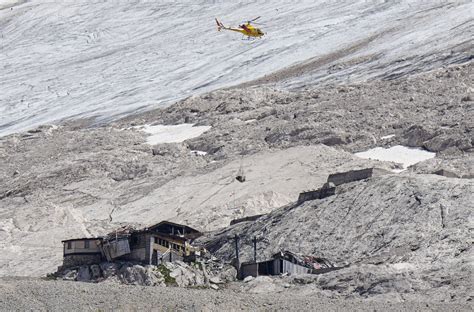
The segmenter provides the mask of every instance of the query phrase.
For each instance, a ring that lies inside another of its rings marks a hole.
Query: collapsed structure
[[[292,275],[297,274],[321,274],[340,269],[343,267],[334,267],[327,259],[318,257],[301,255],[287,251],[280,251],[272,256],[271,259],[259,262],[254,261],[250,262],[246,262],[241,264],[239,273],[241,280],[249,276],[255,277],[263,275],[277,275],[288,274]]]
[[[103,237],[91,238],[83,238],[71,239],[62,241],[64,246],[63,269],[74,266],[89,265],[106,261],[110,262],[117,261],[129,261],[144,264],[150,264],[157,265],[168,261],[185,260],[188,258],[192,258],[201,250],[191,245],[192,241],[202,235],[201,232],[188,226],[167,221],[163,221],[152,226],[142,229],[136,230],[130,227],[124,227],[113,232]]]

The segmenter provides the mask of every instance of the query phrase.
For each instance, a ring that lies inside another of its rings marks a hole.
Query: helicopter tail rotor
[[[224,28],[226,27],[216,18],[215,19],[215,20],[217,24],[217,30],[220,31]]]

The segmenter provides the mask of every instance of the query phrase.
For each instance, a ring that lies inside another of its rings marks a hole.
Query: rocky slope
[[[288,205],[254,221],[241,223],[216,232],[203,240],[210,250],[225,259],[232,259],[235,254],[233,235],[241,236],[241,249],[242,261],[250,261],[253,256],[251,239],[256,236],[258,240],[258,256],[260,260],[270,259],[271,255],[281,250],[288,250],[297,253],[320,256],[328,259],[338,266],[350,265],[346,269],[325,274],[319,277],[310,277],[302,283],[314,283],[314,290],[331,290],[336,294],[348,297],[359,296],[365,297],[382,296],[386,298],[417,298],[425,296],[437,301],[472,301],[472,226],[474,206],[474,180],[450,178],[429,175],[401,174],[372,178],[366,181],[349,183],[341,186],[337,195],[320,200],[309,201],[301,205]]]
[[[473,151],[474,107],[474,67],[472,61],[463,65],[444,68],[432,72],[389,81],[374,81],[370,83],[343,85],[334,85],[291,92],[259,87],[230,90],[222,90],[196,97],[191,97],[166,109],[153,111],[123,119],[118,125],[157,123],[169,124],[192,123],[214,126],[211,130],[187,143],[194,149],[205,151],[215,156],[228,157],[240,153],[246,154],[266,148],[283,148],[321,143],[330,146],[341,146],[350,151],[360,151],[375,146],[399,144],[414,147],[419,147],[438,153],[449,154]],[[390,134],[395,136],[389,139],[381,139]]]
[[[148,225],[167,219],[183,222],[204,230],[214,229],[228,225],[232,219],[266,212],[296,200],[299,192],[305,189],[318,187],[323,184],[328,174],[336,170],[373,166],[376,162],[357,158],[352,155],[324,146],[300,147],[284,150],[266,151],[233,161],[216,163],[210,156],[194,156],[186,146],[180,144],[160,146],[161,155],[154,155],[141,137],[139,145],[134,145],[137,132],[101,131],[76,131],[58,130],[52,137],[40,132],[31,139],[18,138],[5,147],[16,152],[3,155],[7,161],[2,182],[2,197],[0,205],[2,232],[2,274],[33,275],[44,274],[52,270],[61,263],[62,247],[60,241],[65,238],[102,235],[122,223]],[[245,165],[247,181],[241,184],[235,179],[242,160]],[[25,257],[37,262],[33,267]],[[109,215],[112,211],[113,222],[109,222]],[[80,135],[88,136],[84,142]],[[101,144],[102,139],[111,144]],[[68,144],[73,137],[74,143]],[[390,169],[390,164],[383,165]]]
[[[348,153],[379,145],[402,144],[421,147],[438,152],[437,160],[408,169],[426,173],[447,166],[455,167],[461,175],[470,175],[473,170],[472,137],[472,62],[408,78],[365,84],[323,87],[303,92],[291,92],[262,88],[219,91],[199,97],[192,97],[167,109],[153,111],[124,119],[104,127],[90,127],[89,119],[63,123],[58,127],[46,126],[23,133],[0,138],[0,184],[1,246],[3,251],[0,271],[2,275],[40,275],[53,271],[61,261],[62,247],[60,241],[65,238],[99,235],[122,223],[150,224],[165,219],[183,222],[207,230],[227,226],[230,219],[267,212],[295,201],[299,192],[320,186],[331,172],[375,166],[397,169],[397,164],[383,163],[360,159]],[[199,137],[183,142],[150,146],[146,144],[146,134],[133,126],[148,124],[179,124],[184,122],[213,127]],[[248,179],[245,183],[239,183],[234,179],[242,163]],[[207,151],[202,157],[191,151]],[[109,222],[109,215],[112,211],[113,222]],[[394,134],[389,140],[382,138]]]

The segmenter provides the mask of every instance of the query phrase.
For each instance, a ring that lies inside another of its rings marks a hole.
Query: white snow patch
[[[245,123],[252,123],[257,121],[257,119],[248,119],[250,120],[246,120]]]
[[[384,161],[390,161],[402,164],[404,169],[419,162],[429,159],[434,158],[437,154],[420,149],[407,147],[405,146],[397,145],[386,149],[382,147],[377,147],[364,152],[356,153],[354,155],[361,158],[370,159]],[[402,170],[393,170],[396,172],[404,171]]]
[[[398,263],[392,264],[392,266],[395,270],[400,271],[409,271],[417,269],[415,268],[417,267],[414,264],[410,263],[403,262],[405,263]]]
[[[154,125],[156,126],[147,125],[132,127],[141,130],[151,135],[147,139],[147,144],[154,145],[164,143],[179,143],[192,138],[198,137],[205,132],[209,130],[212,126],[194,126],[194,124],[181,124],[177,125]]]
[[[196,150],[192,150],[191,153],[192,154],[196,156],[203,156],[207,155],[207,152]]]
[[[389,135],[381,137],[381,140],[384,140],[392,138],[396,136],[395,134],[390,134],[392,135]]]

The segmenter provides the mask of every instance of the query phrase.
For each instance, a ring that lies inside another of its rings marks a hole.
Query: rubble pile
[[[197,262],[185,263],[181,261],[167,262],[157,266],[153,265],[142,265],[129,262],[105,262],[98,264],[80,266],[66,269],[55,274],[56,278],[64,280],[97,283],[107,282],[118,283],[129,285],[152,286],[203,287],[218,289],[220,284],[225,284],[236,279],[237,272],[235,268],[227,264],[221,262],[214,258]]]

